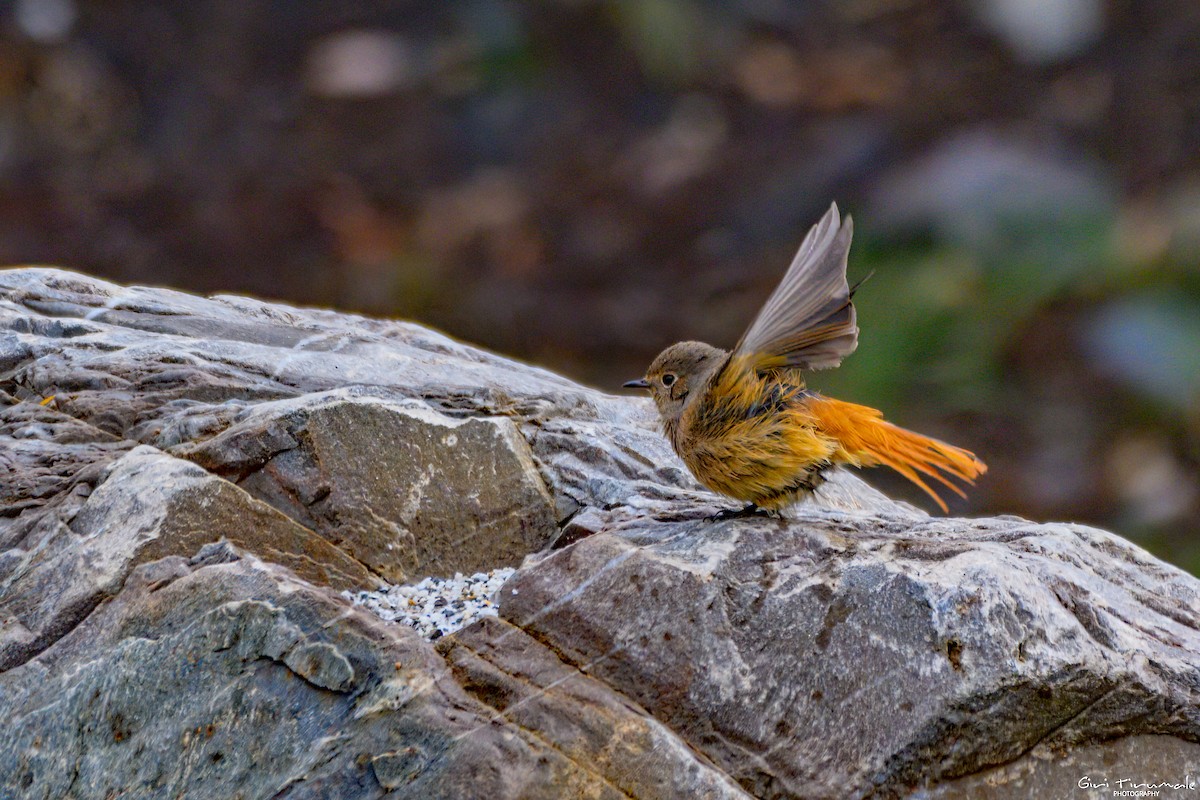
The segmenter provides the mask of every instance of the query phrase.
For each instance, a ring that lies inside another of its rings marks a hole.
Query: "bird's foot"
[[[720,521],[755,516],[778,517],[778,512],[762,508],[753,503],[749,503],[744,507],[740,509],[723,509],[715,514],[708,517],[706,517],[706,521]]]

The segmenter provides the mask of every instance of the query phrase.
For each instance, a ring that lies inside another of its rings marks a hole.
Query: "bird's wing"
[[[852,220],[848,215],[842,220],[835,202],[823,217],[807,234],[785,276],[733,351],[735,355],[747,356],[756,370],[794,367],[804,369],[821,369],[835,367],[856,348],[858,332],[856,317],[846,276],[848,255],[852,236]]]

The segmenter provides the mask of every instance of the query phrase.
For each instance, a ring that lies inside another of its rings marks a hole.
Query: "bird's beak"
[[[636,380],[629,381],[623,384],[623,388],[638,389],[648,389],[651,387],[644,377]]]

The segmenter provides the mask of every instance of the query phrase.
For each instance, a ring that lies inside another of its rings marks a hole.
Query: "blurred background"
[[[851,280],[876,271],[859,295],[861,346],[840,370],[811,376],[815,389],[881,408],[894,421],[977,451],[992,470],[957,511],[1088,522],[1116,530],[1190,571],[1200,573],[1200,4],[1193,0],[732,0],[626,0],[296,3],[277,0],[10,0],[0,3],[0,261],[55,263],[125,282],[240,293],[413,319],[615,392],[668,343],[688,337],[730,347],[781,276],[803,235],[834,198],[856,218]],[[931,509],[920,494],[876,471],[868,480]]]

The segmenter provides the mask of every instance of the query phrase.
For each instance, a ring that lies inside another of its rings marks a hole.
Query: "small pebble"
[[[402,622],[414,628],[423,636],[432,641],[458,630],[478,617],[498,615],[495,598],[502,586],[515,571],[511,568],[502,568],[465,577],[459,572],[451,578],[428,577],[413,585],[393,586],[386,585],[375,591],[344,592],[343,595],[355,604],[366,608],[385,620]]]

